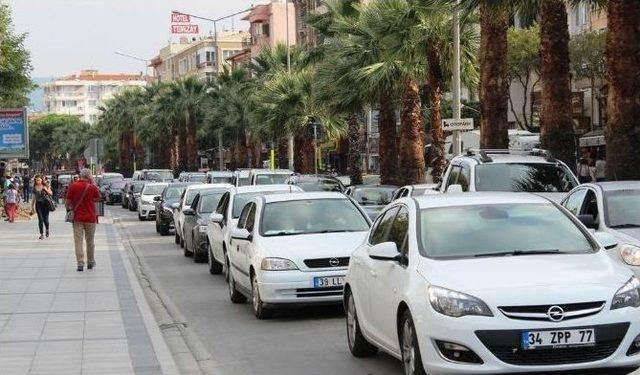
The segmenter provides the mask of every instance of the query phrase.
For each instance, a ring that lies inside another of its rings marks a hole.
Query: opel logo
[[[554,305],[549,308],[547,312],[547,315],[551,321],[558,322],[563,320],[565,316],[565,312],[564,311],[560,306]]]
[[[340,262],[339,259],[335,258],[331,258],[329,261],[329,265],[332,267],[336,267],[339,266]]]

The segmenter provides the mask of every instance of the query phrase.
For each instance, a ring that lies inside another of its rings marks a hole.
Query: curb
[[[205,346],[190,326],[182,313],[173,303],[168,295],[163,289],[144,260],[137,252],[131,241],[128,229],[124,227],[118,218],[113,218],[114,225],[121,234],[123,246],[127,249],[128,258],[133,266],[134,271],[155,318],[160,331],[173,355],[181,374],[190,375],[220,375],[217,364]]]

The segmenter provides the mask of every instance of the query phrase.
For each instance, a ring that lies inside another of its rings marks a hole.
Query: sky
[[[114,51],[119,51],[146,59],[153,57],[172,37],[170,33],[170,12],[176,10],[211,18],[219,18],[248,8],[254,3],[263,2],[254,0],[7,0],[13,12],[13,21],[16,31],[28,33],[26,45],[32,55],[33,77],[55,77],[77,72],[82,69],[96,69],[107,72],[141,72],[144,68],[143,62],[115,55]],[[211,23],[192,19],[192,23],[199,23],[201,33],[207,33],[214,28]],[[236,29],[248,29],[248,23],[235,17],[233,24]],[[231,19],[218,24],[218,30],[231,29],[232,25]]]

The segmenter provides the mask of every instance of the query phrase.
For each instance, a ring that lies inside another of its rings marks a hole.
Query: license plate
[[[536,331],[523,331],[521,334],[521,343],[522,349],[527,350],[542,348],[560,348],[582,346],[590,346],[595,345],[596,341],[595,332],[594,328],[583,328],[579,329],[554,330]]]
[[[345,276],[331,276],[327,277],[314,277],[314,288],[321,288],[334,287],[343,286],[344,282]]]

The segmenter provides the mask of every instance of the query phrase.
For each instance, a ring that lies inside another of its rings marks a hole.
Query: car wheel
[[[165,236],[169,234],[169,230],[168,226],[160,224],[159,225],[159,233],[163,236]]]
[[[142,217],[139,213],[138,216],[139,221],[144,221],[145,220],[144,217]]]
[[[238,291],[235,286],[235,282],[231,273],[229,273],[229,284],[228,282],[229,290],[229,296],[232,303],[237,304],[244,303],[246,302],[247,298]]]
[[[265,308],[260,296],[259,287],[254,274],[251,278],[252,292],[252,302],[254,314],[257,319],[261,320],[270,318],[273,312]]]
[[[174,239],[175,244],[179,244],[180,242],[180,236],[179,236],[177,231],[176,231]]]
[[[223,266],[219,263],[217,262],[213,256],[210,245],[207,241],[208,262],[209,266],[209,273],[213,275],[222,273],[223,269]]]
[[[359,324],[353,295],[349,290],[347,295],[346,318],[346,322],[348,345],[353,356],[358,357],[367,357],[377,354],[378,348],[368,342],[362,333]]]
[[[403,314],[400,326],[401,331],[399,335],[404,373],[406,375],[426,375],[421,358],[419,346],[416,335],[415,328],[410,312],[407,309]]]
[[[198,247],[196,246],[195,239],[192,239],[193,255],[194,264],[195,263],[203,263],[207,262],[208,254],[208,252],[198,252]]]

